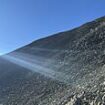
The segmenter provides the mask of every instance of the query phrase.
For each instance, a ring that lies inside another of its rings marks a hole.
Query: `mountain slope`
[[[29,86],[31,89],[26,95],[23,90],[21,97],[19,94],[21,90],[20,88],[16,89],[19,92],[15,94],[16,101],[12,100],[12,97],[9,98],[11,99],[7,99],[8,95],[7,93],[7,96],[2,93],[3,94],[0,99],[1,103],[3,103],[4,99],[5,101],[4,105],[9,105],[9,101],[14,104],[21,105],[47,105],[86,105],[90,103],[92,105],[97,105],[100,103],[104,104],[104,91],[105,69],[105,17],[103,17],[90,22],[85,24],[79,27],[72,30],[60,33],[50,36],[46,38],[40,39],[28,45],[14,51],[8,54],[3,56],[0,60],[5,60],[3,62],[9,62],[9,65],[8,63],[4,63],[4,65],[0,72],[2,72],[5,70],[6,73],[3,73],[3,77],[2,74],[0,80],[1,78],[0,85],[2,91],[3,87],[7,92],[7,87],[10,86],[7,82],[7,80],[9,81],[13,80],[12,83],[14,84],[13,88],[21,83],[19,82],[24,80],[23,84],[25,87],[27,81],[32,84],[27,87],[27,85],[26,92]],[[17,85],[15,85],[14,80],[17,78],[21,78],[21,80],[15,80],[18,81]],[[16,76],[11,79],[7,79],[11,77],[12,73]],[[42,90],[41,86],[42,87],[46,89],[40,92],[37,90]],[[40,87],[38,88],[34,88],[33,92],[32,92],[32,88],[36,86]],[[9,69],[11,72],[11,74],[8,73],[6,69]],[[2,87],[3,83],[6,83],[7,85]],[[29,94],[31,98],[29,100],[27,94]],[[40,94],[43,94],[43,99],[41,98]],[[24,102],[20,101],[22,95],[23,101]],[[35,94],[35,91],[39,92],[38,94]],[[31,73],[31,74],[34,74],[30,76],[27,76]],[[2,61],[1,62],[0,68],[2,66]],[[9,90],[9,95],[11,92],[11,90]],[[34,104],[32,102],[33,99],[34,103]],[[15,74],[18,73],[19,71],[19,74]],[[24,95],[26,98],[23,97]],[[10,77],[7,76],[10,75]]]

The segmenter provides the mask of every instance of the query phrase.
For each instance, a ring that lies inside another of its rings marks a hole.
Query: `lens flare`
[[[9,61],[25,68],[41,74],[43,75],[59,81],[62,82],[69,83],[67,82],[68,76],[69,75],[62,73],[64,72],[59,72],[51,68],[52,66],[52,62],[55,62],[52,60],[46,59],[42,57],[34,56],[29,54],[16,52],[14,53],[13,53],[3,56],[3,58]]]

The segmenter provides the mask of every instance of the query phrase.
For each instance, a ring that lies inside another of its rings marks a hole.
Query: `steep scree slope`
[[[6,105],[104,105],[105,103],[105,47],[105,17],[103,17],[90,22],[85,24],[79,27],[69,31],[63,32],[35,41],[28,45],[14,51],[6,55],[1,58],[0,67],[0,81],[0,100],[1,104]]]

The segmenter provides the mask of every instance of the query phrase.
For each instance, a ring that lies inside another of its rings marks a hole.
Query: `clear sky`
[[[105,0],[0,0],[0,54],[2,54],[13,50],[29,43],[37,39],[56,33],[62,31],[69,30],[75,27],[79,26],[84,23],[95,19],[96,18],[100,17],[105,15]]]

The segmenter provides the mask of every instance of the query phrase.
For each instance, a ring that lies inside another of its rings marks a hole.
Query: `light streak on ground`
[[[54,62],[50,60],[50,61],[48,60],[50,62],[47,62],[47,59],[46,61],[45,58],[31,55],[23,53],[11,53],[11,54],[3,56],[3,58],[9,61],[25,68],[41,74],[43,75],[59,81],[62,82],[69,83],[67,82],[68,76],[68,75],[61,72],[56,71],[46,66],[46,65],[51,66],[52,66],[52,62]],[[45,60],[45,61],[44,63],[44,59]]]

